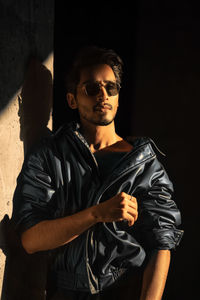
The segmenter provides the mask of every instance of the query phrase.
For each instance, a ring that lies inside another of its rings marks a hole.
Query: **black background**
[[[55,62],[54,66],[55,72],[55,83],[54,120],[54,129],[58,128],[63,122],[68,121],[66,118],[66,111],[69,118],[71,117],[66,101],[64,86],[64,74],[68,69],[73,58],[77,51],[82,47],[88,45],[95,45],[107,48],[112,48],[123,58],[124,64],[124,73],[123,80],[124,84],[120,96],[121,102],[126,102],[127,108],[132,107],[133,103],[127,99],[127,93],[133,99],[135,76],[135,58],[136,40],[137,12],[137,2],[125,7],[118,3],[107,2],[106,4],[98,4],[94,3],[90,6],[86,5],[79,5],[68,10],[64,4],[56,4],[55,11],[55,31],[54,40]],[[130,120],[126,119],[122,126],[118,126],[118,130],[122,132],[130,129]],[[127,112],[122,105],[119,113],[118,118],[125,116]],[[132,12],[130,17],[129,12],[130,8]]]

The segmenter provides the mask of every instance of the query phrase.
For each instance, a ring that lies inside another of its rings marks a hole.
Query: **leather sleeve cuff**
[[[184,233],[184,231],[183,230],[175,229],[170,229],[162,228],[160,229],[152,229],[154,230],[150,232],[150,231],[145,233],[145,242],[144,240],[145,245],[148,245],[147,248],[162,250],[166,250],[177,249],[175,248],[179,245]]]

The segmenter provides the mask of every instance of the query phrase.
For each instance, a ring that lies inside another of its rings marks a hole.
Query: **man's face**
[[[104,64],[100,64],[95,66],[82,70],[79,83],[77,87],[77,91],[76,96],[74,99],[76,106],[79,112],[81,122],[88,122],[94,124],[98,126],[105,126],[113,122],[114,119],[117,112],[119,95],[109,95],[110,93],[106,89],[106,85],[112,89],[112,84],[116,84],[116,79],[113,71],[110,66]],[[87,92],[87,85],[88,81],[93,88],[93,82],[99,86],[99,91],[97,88],[97,94],[91,96],[91,89],[88,89],[89,92]]]

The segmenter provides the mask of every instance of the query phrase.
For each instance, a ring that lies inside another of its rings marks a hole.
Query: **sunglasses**
[[[86,95],[91,96],[97,96],[100,92],[102,87],[104,87],[105,88],[108,95],[109,96],[116,96],[119,92],[120,88],[120,84],[116,82],[110,81],[106,81],[105,84],[103,84],[97,81],[89,81],[85,83],[83,83]]]

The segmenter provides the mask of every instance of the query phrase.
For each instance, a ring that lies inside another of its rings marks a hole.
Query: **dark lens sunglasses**
[[[116,96],[119,92],[120,88],[120,84],[116,82],[108,81],[106,81],[105,85],[100,83],[101,82],[94,81],[90,81],[92,82],[88,82],[84,83],[84,84],[86,95],[91,96],[97,96],[100,92],[102,85],[105,88],[108,95],[109,96]]]

